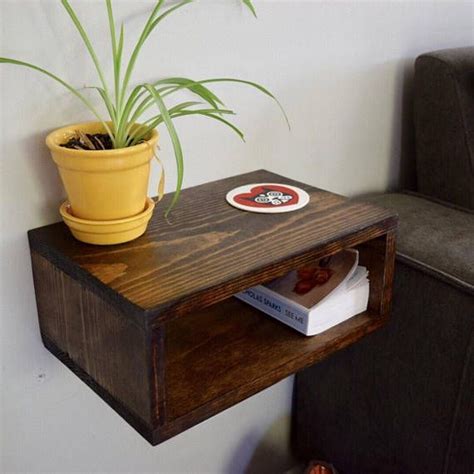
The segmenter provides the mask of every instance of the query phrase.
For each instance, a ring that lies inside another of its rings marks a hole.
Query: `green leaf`
[[[163,87],[158,90],[162,98],[179,90],[187,89],[198,95],[215,108],[212,114],[218,114],[221,109],[218,108],[222,102],[210,89],[202,85],[208,83],[229,82],[240,83],[251,86],[255,88],[271,98],[277,103],[281,110],[290,130],[290,124],[288,118],[282,106],[275,96],[266,88],[256,83],[245,80],[229,78],[214,78],[198,81],[194,81],[190,79],[181,77],[164,78],[151,84],[155,86],[163,84],[176,84],[176,87]],[[150,96],[145,98],[137,108],[132,118],[131,123],[137,121],[142,114],[153,104],[153,97]],[[243,140],[243,133],[239,130],[240,135]],[[216,98],[220,103],[216,103]],[[199,88],[204,87],[204,89]]]
[[[87,86],[83,88],[86,89],[92,89],[97,91],[101,97],[106,107],[112,122],[115,123],[116,121],[116,111],[114,106],[107,95],[104,89],[100,87],[96,86]]]
[[[288,127],[291,131],[291,126],[287,115],[283,107],[276,97],[268,90],[264,87],[258,84],[251,81],[239,79],[227,78],[217,78],[215,79],[210,79],[199,81],[200,84],[210,83],[225,82],[241,83],[244,84],[249,85],[257,89],[273,99],[279,107],[284,117]]]
[[[107,84],[104,77],[101,66],[93,47],[89,39],[87,34],[84,29],[75,12],[72,8],[67,0],[61,0],[61,2],[64,7],[72,20],[82,39],[94,63],[100,79],[102,83],[104,89],[109,96]]]
[[[251,0],[243,0],[243,2],[248,8],[251,11],[255,18],[257,18],[256,10],[255,9],[254,5],[253,5]]]
[[[176,91],[187,88],[191,90],[190,87],[194,89],[199,86],[208,83],[228,82],[241,83],[255,88],[272,98],[278,105],[284,117],[289,129],[292,129],[287,115],[283,107],[276,97],[266,88],[254,82],[246,80],[230,78],[214,78],[197,81],[190,80],[189,84],[184,83],[184,78],[169,78],[172,80],[179,79],[183,80],[181,85],[166,92],[163,96],[168,95]],[[166,83],[167,79],[164,79],[159,81],[154,82],[153,85],[157,85],[161,83]],[[218,99],[210,89],[206,88],[204,89]],[[220,100],[219,99],[219,104],[225,105]],[[205,96],[202,96],[206,101]],[[213,104],[207,100],[208,103]],[[192,91],[196,93],[195,90]]]
[[[185,109],[191,107],[203,104],[201,102],[193,101],[187,101],[189,102],[184,102],[177,105],[169,109],[168,110],[168,111],[171,117],[173,113],[174,113]],[[153,122],[160,119],[161,118],[161,114],[156,116],[152,117],[144,122],[144,123]]]
[[[124,25],[122,22],[121,26],[119,40],[117,48],[116,55],[114,58],[114,69],[115,87],[115,91],[116,107],[119,113],[121,113],[122,106],[121,97],[121,89],[120,85],[122,60],[124,39]]]
[[[139,105],[136,105],[139,99],[145,94],[146,94],[146,90],[138,91],[144,86],[137,86],[132,93],[127,102],[126,106],[124,110],[124,114],[127,118],[128,122],[133,123],[139,120],[140,117],[152,106],[154,102],[153,98],[149,93],[142,101]],[[167,86],[157,89],[157,90],[163,98],[166,94],[161,93],[176,88],[173,86]],[[135,110],[131,116],[130,115],[134,106],[136,106]]]
[[[124,26],[122,22],[119,39],[117,44],[115,24],[111,0],[105,0],[106,2],[109,25],[111,40],[113,64],[114,80],[115,104],[115,110],[119,115],[121,110],[120,95],[120,79],[122,55],[124,39]],[[117,120],[121,120],[119,116]]]
[[[235,131],[245,143],[244,134],[236,126],[216,114],[215,109],[182,110],[186,107],[180,107],[185,104],[181,104],[168,110],[171,118],[175,118],[188,115],[200,115],[215,119],[227,125]],[[137,143],[164,121],[161,114],[150,119],[143,123],[147,124],[147,128],[141,131],[139,136],[136,136],[131,144],[132,145]],[[220,113],[223,114],[235,115],[235,112],[231,110],[220,109]]]
[[[105,0],[106,2],[107,11],[109,24],[110,34],[111,38],[112,50],[113,57],[117,56],[116,55],[117,45],[116,40],[115,23],[113,13],[111,0]]]
[[[126,70],[122,87],[122,100],[124,92],[127,87],[132,74],[137,57],[147,38],[160,22],[176,10],[194,1],[195,0],[185,0],[167,10],[158,17],[155,18],[164,1],[165,0],[159,0],[152,12],[133,51]]]
[[[128,118],[132,110],[136,103],[139,99],[146,91],[142,85],[141,85],[134,87],[130,94],[129,94],[128,98],[123,107],[122,113],[124,120],[128,120]]]
[[[211,109],[201,109],[199,110],[183,111],[173,114],[173,118],[178,117],[189,115],[202,115],[214,119],[223,123],[229,127],[238,134],[241,139],[245,142],[245,140],[243,132],[233,124],[222,117],[215,114],[215,110]],[[222,111],[220,112],[229,113],[234,114],[234,111]]]
[[[128,146],[132,146],[136,144],[145,137],[163,121],[161,114],[159,114],[144,121],[142,125],[146,126],[145,128],[141,127],[127,134],[129,138],[127,142]],[[191,101],[189,102],[185,102],[177,105],[168,110],[170,117],[175,112],[185,109],[192,106],[200,105],[200,102]],[[134,125],[130,123],[129,129]]]
[[[115,58],[115,62],[118,73],[117,75],[119,79],[120,77],[120,73],[122,57],[123,53],[124,35],[124,25],[122,22],[121,26],[118,45]]]
[[[160,80],[153,83],[154,86],[164,84],[170,84],[182,86],[178,88],[175,88],[168,93],[175,92],[176,90],[187,89],[202,98],[212,106],[217,109],[221,105],[225,105],[212,91],[201,84],[200,83],[185,77],[173,77]]]
[[[203,99],[218,111],[220,110],[218,105],[225,105],[211,90],[203,86],[200,83],[187,78],[179,77],[175,77],[171,78],[167,78],[156,81],[152,84],[154,87],[161,84],[176,84],[175,88],[173,85],[160,88],[158,91],[164,97],[177,91],[186,89]],[[131,121],[136,121],[153,103],[153,97],[146,97],[136,109]],[[136,99],[137,99],[143,95],[141,92]]]
[[[124,102],[125,93],[133,71],[136,60],[143,45],[150,32],[151,25],[152,25],[156,15],[159,11],[165,0],[158,0],[149,16],[147,21],[137,42],[133,50],[128,63],[125,73],[122,85],[122,89],[121,93],[120,102]]]
[[[179,3],[173,7],[170,8],[153,21],[145,39],[147,38],[159,23],[172,13],[177,10],[188,4],[193,2],[195,0],[183,0],[183,1]]]
[[[166,106],[163,101],[159,93],[149,84],[145,84],[144,86],[154,98],[155,102],[158,107],[163,118],[163,121],[166,126],[173,145],[177,168],[177,180],[176,189],[171,202],[165,213],[166,218],[169,214],[169,213],[176,203],[178,202],[182,187],[184,168],[183,152],[179,138],[173,123]]]
[[[128,98],[123,109],[119,126],[120,136],[120,140],[128,143],[128,138],[134,123],[138,122],[143,113],[139,111],[140,105],[136,104],[145,93],[149,96],[144,101],[150,99],[150,107],[153,103],[153,100],[148,92],[143,85],[138,85],[133,89]],[[136,106],[135,112],[132,113],[133,109]]]
[[[91,111],[102,124],[113,141],[114,137],[110,128],[107,124],[99,114],[91,103],[81,94],[72,86],[57,76],[50,72],[42,68],[27,62],[17,60],[9,58],[0,57],[0,64],[3,63],[22,66],[33,69],[51,78],[62,85],[83,102],[86,107]]]
[[[134,134],[133,141],[130,142],[130,146],[137,143],[147,135],[154,129],[164,121],[160,114],[149,119],[144,122],[147,128],[141,131],[139,135]],[[173,107],[168,110],[169,114],[172,118],[179,116],[177,113],[190,107],[195,106],[201,104],[198,102],[186,102]],[[216,109],[200,109],[191,112],[196,113],[206,114],[216,113]],[[219,111],[220,114],[228,114],[235,115],[235,112],[231,110],[221,109]]]

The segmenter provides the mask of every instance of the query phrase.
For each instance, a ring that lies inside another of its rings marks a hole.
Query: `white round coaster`
[[[247,211],[259,213],[279,213],[295,211],[302,208],[308,204],[310,198],[307,192],[294,186],[276,183],[255,183],[241,186],[229,191],[226,196],[227,202],[236,208]]]

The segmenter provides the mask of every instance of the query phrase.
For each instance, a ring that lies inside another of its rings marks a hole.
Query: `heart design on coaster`
[[[237,194],[233,198],[237,203],[247,207],[268,208],[290,206],[297,204],[299,200],[299,196],[294,190],[282,185],[267,184],[269,185],[259,185],[250,189],[250,192]]]
[[[241,210],[257,213],[266,214],[286,213],[298,210],[306,206],[310,200],[309,194],[304,190],[298,187],[288,184],[262,182],[258,183],[251,183],[239,186],[227,192],[226,197],[226,201],[232,206]]]

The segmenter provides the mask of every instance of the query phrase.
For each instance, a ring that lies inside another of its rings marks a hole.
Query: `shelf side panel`
[[[150,379],[147,359],[149,346],[145,333],[98,296],[60,270],[45,258],[33,251],[31,255],[32,259],[34,281],[41,334],[46,347],[89,385],[108,403],[123,416],[127,411],[140,419],[142,425],[151,427],[156,415],[152,415]],[[126,408],[119,411],[116,406]],[[135,427],[137,422],[131,422]]]
[[[388,316],[391,306],[393,277],[394,277],[395,262],[396,230],[389,230],[386,234],[366,242],[357,247],[360,255],[359,260],[360,264],[367,267],[369,271],[370,288],[369,309],[375,314],[382,316]]]

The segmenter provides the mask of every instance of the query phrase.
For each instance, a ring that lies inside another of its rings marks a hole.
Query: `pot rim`
[[[155,128],[151,132],[151,136],[144,142],[130,147],[105,150],[80,150],[63,147],[57,143],[64,141],[66,135],[74,135],[74,130],[95,127],[103,129],[102,123],[97,121],[91,121],[89,122],[82,122],[68,125],[54,130],[47,135],[45,142],[49,149],[53,152],[58,152],[63,154],[77,157],[104,158],[116,158],[119,156],[138,154],[155,147],[159,136],[158,132]],[[111,122],[105,122],[109,125]]]

